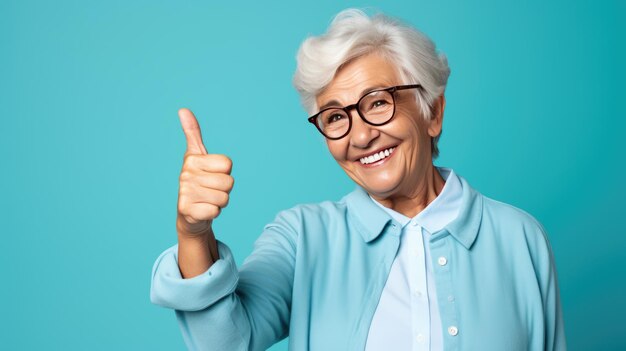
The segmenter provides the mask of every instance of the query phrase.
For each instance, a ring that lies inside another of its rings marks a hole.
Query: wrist
[[[203,221],[195,223],[190,223],[185,220],[184,217],[178,214],[176,222],[176,227],[179,239],[189,240],[196,241],[207,241],[213,234],[212,230],[211,221]]]
[[[179,258],[181,252],[186,253],[182,256],[189,257],[195,257],[203,267],[206,262],[209,266],[214,262],[219,259],[219,254],[215,237],[212,227],[212,221],[200,222],[192,224],[186,221],[183,216],[178,215],[176,224],[178,236]]]

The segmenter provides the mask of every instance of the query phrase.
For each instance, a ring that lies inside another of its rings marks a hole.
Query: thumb
[[[187,142],[187,153],[194,154],[207,154],[207,150],[203,144],[200,127],[196,118],[190,110],[186,108],[181,108],[178,112],[183,131],[185,135]]]

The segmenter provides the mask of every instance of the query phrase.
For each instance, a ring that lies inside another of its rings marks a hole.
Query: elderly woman
[[[180,117],[188,145],[181,173],[177,221],[178,245],[166,250],[155,262],[152,278],[151,300],[157,304],[174,309],[189,349],[232,350],[263,350],[287,336],[292,350],[565,350],[565,340],[554,261],[544,229],[531,215],[509,205],[485,197],[451,169],[435,167],[432,161],[437,155],[445,105],[444,91],[450,71],[444,56],[436,52],[434,44],[420,32],[383,16],[368,17],[357,9],[340,12],[324,35],[308,38],[300,48],[294,82],[311,117],[307,120],[324,136],[331,155],[358,187],[339,201],[297,206],[278,214],[275,220],[265,227],[252,253],[238,270],[227,245],[215,239],[211,224],[227,204],[233,181],[230,161],[226,156],[206,154],[197,122],[190,110],[181,109]]]

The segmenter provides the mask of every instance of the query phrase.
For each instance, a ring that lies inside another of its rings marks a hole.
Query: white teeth
[[[392,154],[394,150],[394,148],[390,148],[375,154],[361,158],[360,161],[363,164],[367,164],[375,162],[385,158]]]

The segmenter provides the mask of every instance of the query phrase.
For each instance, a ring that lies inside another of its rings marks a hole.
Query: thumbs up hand
[[[179,180],[178,211],[177,228],[180,236],[189,237],[196,237],[208,235],[212,235],[211,226],[212,220],[219,216],[222,208],[226,207],[229,201],[229,195],[235,181],[231,175],[232,162],[226,155],[208,154],[202,140],[200,127],[194,115],[190,110],[184,108],[179,110],[180,121],[187,141],[187,149],[184,156],[184,160]]]

